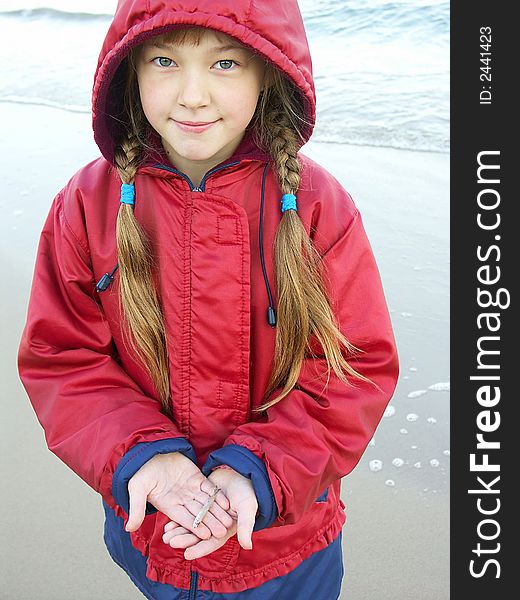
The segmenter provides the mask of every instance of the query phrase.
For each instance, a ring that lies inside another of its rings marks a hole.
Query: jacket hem
[[[346,521],[346,514],[339,504],[338,509],[329,523],[323,527],[307,542],[299,549],[289,555],[277,559],[256,569],[244,572],[235,573],[224,578],[206,577],[202,571],[198,571],[199,575],[199,589],[216,593],[234,593],[257,587],[271,579],[288,574],[306,559],[316,552],[326,547],[336,539]],[[147,567],[146,576],[151,580],[177,587],[184,587],[186,583],[186,574],[169,565],[147,557]],[[143,539],[137,536],[132,536],[134,544],[138,542],[137,548],[145,555],[148,545]]]

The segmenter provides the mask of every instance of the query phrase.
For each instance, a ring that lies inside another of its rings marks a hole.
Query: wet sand
[[[309,142],[302,151],[332,172],[353,197],[361,212],[378,262],[392,318],[400,354],[401,377],[390,408],[355,471],[342,480],[342,496],[347,508],[347,523],[344,529],[345,574],[341,600],[448,600],[449,594],[449,155]],[[16,352],[24,323],[38,237],[53,198],[79,167],[100,155],[91,133],[90,116],[44,107],[0,103],[3,127],[0,132],[3,151],[0,203],[3,215],[0,243],[2,283],[2,362],[3,400],[1,476],[5,486],[2,498],[3,527],[0,599],[5,600],[88,600],[106,598],[114,600],[137,600],[144,597],[109,557],[102,539],[103,517],[100,497],[47,449],[42,431],[16,372]]]

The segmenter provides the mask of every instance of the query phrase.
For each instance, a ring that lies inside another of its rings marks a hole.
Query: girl
[[[315,95],[309,50],[297,1],[121,0],[101,51],[93,91],[93,130],[102,156],[81,168],[55,197],[40,238],[26,324],[19,349],[19,374],[45,433],[49,448],[101,496],[105,512],[105,541],[110,554],[148,599],[332,600],[338,597],[343,577],[341,531],[346,519],[339,481],[357,465],[395,389],[398,371],[395,343],[378,271],[357,207],[335,177],[298,150],[310,138],[315,122]]]

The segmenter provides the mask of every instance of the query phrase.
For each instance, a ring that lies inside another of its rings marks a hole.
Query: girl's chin
[[[176,141],[172,144],[163,142],[166,151],[170,158],[176,157],[180,157],[187,160],[200,161],[208,161],[223,149],[219,146],[211,144],[201,139],[202,140],[191,140],[187,142],[180,143]]]

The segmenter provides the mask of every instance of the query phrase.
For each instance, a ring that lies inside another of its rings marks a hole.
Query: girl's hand
[[[144,520],[147,501],[164,514],[190,531],[195,532],[200,539],[221,538],[227,535],[228,530],[233,524],[233,520],[227,512],[231,505],[221,490],[218,494],[209,511],[200,524],[194,530],[193,520],[215,488],[215,484],[203,475],[198,467],[190,459],[179,452],[158,454],[144,464],[129,481],[128,486],[130,501],[129,517],[125,529],[130,532],[138,530]]]
[[[211,482],[219,486],[229,500],[230,506],[227,513],[232,516],[233,523],[229,526],[225,536],[218,538],[214,536],[205,539],[197,533],[193,533],[193,529],[188,528],[177,520],[173,519],[165,525],[163,538],[164,542],[175,548],[186,548],[184,556],[188,561],[205,556],[223,546],[227,540],[236,533],[240,544],[245,549],[252,549],[252,533],[255,522],[258,504],[252,483],[249,479],[230,468],[228,469],[216,469],[207,477]]]

